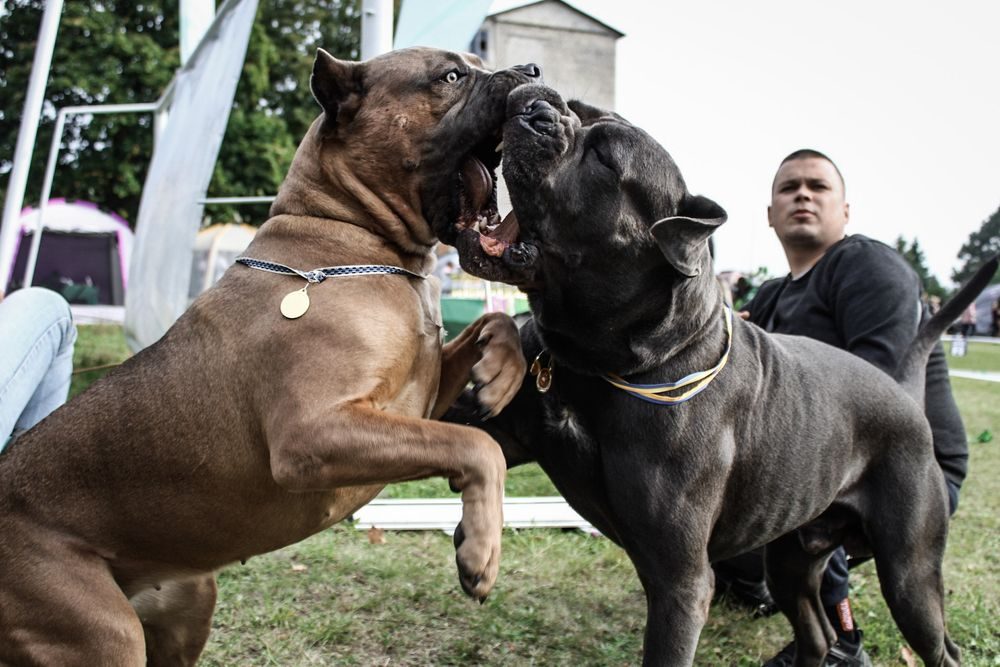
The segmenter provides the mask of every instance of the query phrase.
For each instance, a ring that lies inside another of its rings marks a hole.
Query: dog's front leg
[[[506,465],[499,445],[486,433],[474,428],[394,414],[358,402],[334,407],[309,420],[298,419],[293,424],[281,418],[280,405],[268,427],[270,464],[273,477],[280,486],[292,492],[326,491],[338,488],[390,483],[440,476],[448,478],[453,488],[461,492],[463,504],[462,529],[465,539],[458,547],[456,555],[461,585],[470,596],[482,600],[491,589],[498,573],[502,524],[502,497]]]
[[[477,385],[476,396],[484,415],[495,416],[510,402],[522,384],[527,366],[521,347],[520,337],[513,319],[501,313],[487,313],[468,326],[453,340],[444,346],[442,353],[442,368],[438,394],[431,416],[435,419],[440,418],[458,398],[470,379]]]
[[[703,556],[684,563],[674,559],[658,561],[646,575],[637,562],[637,569],[647,597],[647,621],[644,639],[643,666],[648,667],[692,665],[701,631],[707,619],[714,588],[714,577],[707,558]]]

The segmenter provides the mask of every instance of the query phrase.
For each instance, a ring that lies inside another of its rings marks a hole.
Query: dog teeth
[[[504,146],[504,142],[502,139],[497,145],[495,148],[495,152],[498,153],[502,152],[503,146]]]
[[[475,230],[482,234],[487,234],[492,231],[488,220],[485,216],[480,214],[475,219],[472,225]]]

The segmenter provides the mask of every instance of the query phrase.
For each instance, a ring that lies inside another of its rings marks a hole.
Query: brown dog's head
[[[311,78],[312,93],[323,109],[300,146],[289,174],[272,208],[272,215],[287,213],[344,220],[373,229],[408,252],[425,251],[438,237],[447,242],[453,241],[456,220],[466,225],[477,223],[497,224],[494,171],[502,158],[498,151],[508,92],[541,74],[534,64],[489,73],[477,57],[428,48],[412,48],[391,52],[364,62],[342,61],[319,49]]]

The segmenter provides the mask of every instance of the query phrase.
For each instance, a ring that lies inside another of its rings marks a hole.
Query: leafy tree
[[[983,222],[979,230],[971,234],[960,250],[958,256],[961,266],[952,272],[952,280],[960,284],[968,280],[983,263],[1000,252],[1000,207],[990,217]],[[1000,274],[994,276],[992,283],[1000,283]]]
[[[770,274],[767,267],[760,266],[752,273],[748,275],[741,275],[732,289],[733,306],[736,311],[742,310],[748,304],[753,300],[762,284],[773,277]]]
[[[209,190],[210,195],[273,195],[288,168],[297,143],[320,110],[309,93],[308,80],[316,47],[320,46],[341,58],[358,58],[360,27],[360,0],[261,0],[224,142]],[[60,107],[78,105],[157,101],[179,66],[178,0],[99,0],[95,2],[66,2],[63,9],[24,203],[38,202],[56,113]],[[135,220],[152,149],[152,117],[147,113],[68,118],[52,195],[91,200],[131,221]],[[0,16],[0,195],[5,198],[9,175],[45,0],[3,0]],[[254,222],[263,222],[267,206],[256,209],[239,208],[240,215]],[[207,212],[216,217],[237,216],[236,209],[217,208]]]
[[[899,253],[916,272],[920,280],[923,291],[930,296],[935,296],[943,299],[947,296],[947,291],[930,271],[926,264],[926,258],[916,238],[908,245],[904,236],[898,236],[895,242],[895,248]]]
[[[177,0],[156,0],[140,3],[118,0],[101,0],[97,2],[69,2],[64,4],[25,197],[25,204],[38,202],[57,109],[67,106],[155,101],[166,87],[179,63]],[[124,115],[73,116],[68,118],[53,186],[53,195],[91,200],[134,221],[152,147],[152,118],[148,115]],[[5,0],[0,21],[0,88],[4,91],[0,108],[0,175],[8,175],[11,167],[45,0]],[[5,197],[9,177],[3,180],[1,194]]]
[[[224,141],[209,190],[210,196],[245,196],[274,194],[287,171],[298,143],[320,110],[309,89],[309,79],[317,47],[321,47],[340,58],[358,59],[360,51],[360,0],[261,0]],[[233,218],[259,224],[267,218],[268,205],[217,207],[206,212],[216,218]]]

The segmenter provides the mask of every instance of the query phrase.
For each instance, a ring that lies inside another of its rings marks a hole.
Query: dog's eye
[[[441,77],[441,80],[447,83],[452,84],[457,82],[463,75],[463,73],[456,69],[454,69],[449,71]]]

